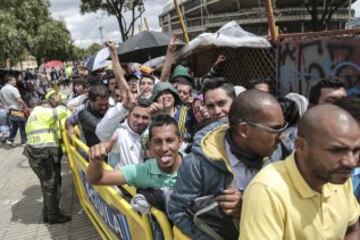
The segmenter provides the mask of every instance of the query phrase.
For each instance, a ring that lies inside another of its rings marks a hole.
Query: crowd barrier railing
[[[85,179],[85,173],[88,162],[83,156],[88,153],[89,148],[76,136],[69,137],[66,130],[62,126],[62,137],[66,150],[69,167],[71,168],[74,183],[79,199],[81,205],[85,212],[100,235],[104,239],[120,239],[149,240],[154,239],[151,223],[149,216],[140,214],[132,208],[128,201],[117,187],[113,186],[93,186]],[[185,235],[176,227],[172,227],[165,213],[153,207],[151,213],[158,223],[162,232],[163,240],[170,240],[174,239],[181,240],[186,240],[190,239]],[[136,189],[127,185],[121,187],[133,196],[136,194]],[[113,169],[105,163],[104,162],[104,169]]]

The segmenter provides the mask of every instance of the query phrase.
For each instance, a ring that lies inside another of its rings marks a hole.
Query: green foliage
[[[0,0],[0,67],[4,67],[6,59],[10,58],[13,65],[17,62],[22,60],[27,55],[32,55],[36,57],[39,64],[41,59],[48,60],[55,59],[59,59],[64,61],[69,60],[75,60],[82,55],[81,51],[74,49],[70,34],[65,25],[64,22],[52,19],[49,10],[50,3],[49,0]]]
[[[66,28],[65,23],[61,21],[51,19],[47,22],[41,25],[38,30],[38,34],[35,36],[34,41],[33,55],[35,56],[38,62],[41,62],[41,59],[44,59],[46,61],[56,59],[63,61],[68,60],[71,55],[72,47],[72,43],[70,34]]]
[[[72,60],[73,60],[77,61],[82,60],[87,56],[85,50],[81,48],[74,45],[72,45],[71,54]]]
[[[85,51],[85,55],[88,56],[93,55],[103,48],[100,44],[96,43],[94,43],[88,47]]]
[[[145,10],[144,5],[144,0],[81,0],[80,6],[80,10],[82,14],[87,13],[96,12],[100,10],[106,12],[107,14],[115,16],[118,22],[120,32],[122,37],[122,41],[127,40],[129,36],[133,36],[135,28],[135,22],[141,17]],[[128,13],[127,15],[124,13]]]

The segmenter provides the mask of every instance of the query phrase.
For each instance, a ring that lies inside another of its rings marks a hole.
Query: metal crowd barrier
[[[152,240],[154,237],[149,215],[143,215],[134,210],[126,198],[116,186],[93,186],[85,179],[85,172],[89,162],[84,158],[82,153],[87,153],[89,149],[77,136],[71,136],[70,140],[67,132],[62,125],[62,137],[66,150],[69,167],[71,168],[74,183],[79,199],[81,205],[87,215],[98,232],[102,239],[121,239],[128,240],[132,239],[137,240]],[[191,239],[184,235],[176,226],[172,227],[165,213],[155,208],[151,208],[151,214],[159,224],[164,240],[170,240],[174,239],[181,240],[186,240]],[[133,197],[136,193],[136,189],[126,185],[121,186]],[[111,167],[104,162],[104,169],[111,169]]]

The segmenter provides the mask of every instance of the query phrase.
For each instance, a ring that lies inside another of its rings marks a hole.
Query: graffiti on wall
[[[351,87],[358,81],[360,81],[360,40],[355,38],[343,38],[339,39],[333,38],[326,39],[289,41],[282,42],[278,50],[277,61],[277,83],[278,95],[283,96],[290,92],[297,92],[307,97],[311,87],[315,85],[321,79],[331,76],[335,76],[344,80],[347,88]]]

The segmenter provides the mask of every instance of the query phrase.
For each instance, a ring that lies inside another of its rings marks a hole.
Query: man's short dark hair
[[[167,114],[159,114],[152,117],[151,122],[149,126],[149,140],[151,140],[153,136],[152,131],[152,130],[154,127],[158,127],[166,125],[174,125],[176,128],[176,135],[181,138],[181,134],[179,130],[178,125],[175,119],[169,115]]]
[[[112,72],[108,72],[102,77],[102,81],[106,80],[115,79],[115,76],[113,72],[111,71]]]
[[[347,96],[336,100],[333,104],[345,110],[351,114],[355,119],[355,120],[360,121],[360,98],[358,97],[351,97]]]
[[[132,112],[132,110],[136,107],[146,108],[150,107],[151,104],[149,100],[144,98],[140,98],[139,100],[138,98],[137,104],[135,106],[130,109],[130,112]]]
[[[141,78],[140,77],[139,85],[143,79],[146,78],[151,79],[155,85],[155,77],[149,74],[143,74]]]
[[[176,81],[174,81],[178,84],[185,85],[192,87],[192,83],[186,78],[181,76],[177,77],[176,76]]]
[[[233,84],[226,82],[224,78],[219,77],[217,78],[211,78],[206,81],[203,85],[202,89],[201,90],[202,93],[205,97],[206,92],[210,90],[214,90],[220,88],[224,90],[227,94],[230,97],[234,99],[235,97],[235,90]]]
[[[272,82],[270,78],[268,77],[264,77],[266,78],[260,78],[254,79],[249,81],[248,89],[251,90],[249,89],[254,89],[257,84],[267,84],[271,87]]]
[[[336,89],[343,88],[345,87],[345,83],[340,78],[334,77],[328,77],[330,78],[323,79],[321,80],[312,87],[310,91],[309,98],[309,103],[312,104],[318,104],[321,94],[321,90],[324,88],[329,88]]]
[[[96,101],[98,97],[103,98],[109,98],[110,94],[108,88],[105,86],[101,84],[99,84],[91,87],[89,91],[88,97],[90,101],[94,102]]]
[[[10,82],[11,80],[15,78],[15,79],[17,78],[13,75],[11,74],[7,74],[9,75],[6,75],[5,80],[6,83]]]
[[[82,85],[84,87],[88,86],[87,85],[87,81],[82,77],[83,76],[77,75],[72,77],[73,79],[73,85]]]
[[[238,95],[233,102],[230,108],[229,115],[228,114],[230,129],[235,130],[241,120],[242,121],[260,122],[264,121],[264,112],[265,108],[263,102],[269,103],[278,104],[280,108],[280,104],[274,96],[269,93],[253,89],[252,90],[248,90]]]

